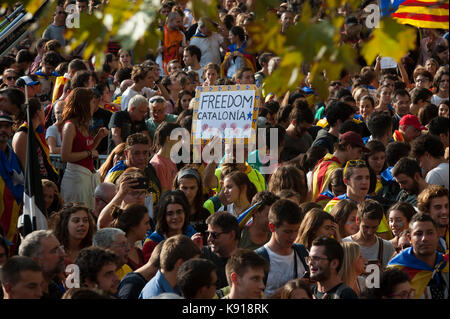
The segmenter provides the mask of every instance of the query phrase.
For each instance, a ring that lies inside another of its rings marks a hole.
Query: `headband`
[[[193,176],[197,181],[200,186],[201,182],[201,178],[200,175],[197,170],[190,168],[186,169],[184,169],[180,170],[177,176],[177,184],[179,184],[180,179],[185,177],[188,176]]]

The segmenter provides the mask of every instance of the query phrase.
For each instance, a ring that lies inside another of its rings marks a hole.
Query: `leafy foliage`
[[[266,92],[271,92],[281,96],[288,90],[296,89],[304,80],[306,70],[310,72],[310,79],[318,97],[324,99],[327,95],[327,83],[339,77],[340,70],[358,71],[357,52],[351,45],[342,43],[341,34],[344,18],[338,13],[345,6],[346,10],[355,11],[361,2],[357,0],[330,0],[314,1],[320,5],[310,8],[310,1],[304,1],[299,21],[282,34],[279,19],[273,11],[279,4],[279,0],[259,0],[254,2],[255,21],[247,27],[250,38],[248,48],[256,52],[271,51],[282,59],[279,69],[267,78],[265,85]],[[109,41],[118,41],[123,48],[132,50],[139,61],[149,52],[156,49],[161,36],[158,26],[161,16],[158,11],[160,4],[160,0],[136,0],[132,1],[110,0],[109,4],[89,15],[83,13],[80,18],[80,28],[67,30],[66,35],[72,50],[85,42],[84,59],[96,55],[96,64],[100,65]],[[369,40],[361,45],[361,53],[368,64],[372,64],[378,55],[393,57],[398,62],[410,50],[415,48],[416,33],[413,28],[399,24],[391,19],[383,19],[380,24],[380,28],[373,29]],[[191,0],[188,5],[196,17],[209,17],[218,21],[217,0]],[[40,21],[39,34],[49,24],[56,4],[56,0],[48,0],[50,5]],[[33,13],[40,7],[41,3],[35,0],[24,0],[27,11]],[[2,4],[3,8],[16,2],[15,0],[4,0]]]

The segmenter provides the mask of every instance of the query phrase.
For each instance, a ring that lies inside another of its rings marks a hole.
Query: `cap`
[[[421,124],[418,118],[414,115],[409,114],[402,117],[399,123],[399,126],[408,125],[415,127],[418,130],[427,130],[427,128]]]
[[[0,111],[0,122],[6,122],[13,123],[13,121],[10,115],[9,114],[2,111]]]
[[[31,77],[27,76],[23,76],[18,79],[22,79],[24,80],[26,85],[29,86],[36,85],[40,83],[39,81],[34,81]]]
[[[364,153],[365,152],[370,152],[370,151],[365,145],[362,139],[361,135],[353,131],[348,131],[340,136],[340,140],[341,142],[344,141],[349,143],[350,144],[355,146],[362,147]]]

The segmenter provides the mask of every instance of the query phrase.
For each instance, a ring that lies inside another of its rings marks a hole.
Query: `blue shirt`
[[[157,296],[163,293],[172,293],[176,294],[181,295],[181,293],[176,285],[173,289],[159,269],[156,274],[145,286],[142,290],[139,296],[139,299],[149,299]]]

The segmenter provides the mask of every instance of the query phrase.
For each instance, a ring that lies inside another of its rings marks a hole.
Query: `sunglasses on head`
[[[344,170],[344,177],[346,172],[346,171],[348,167],[354,167],[363,166],[361,167],[367,166],[366,162],[363,160],[348,160],[346,164]]]

